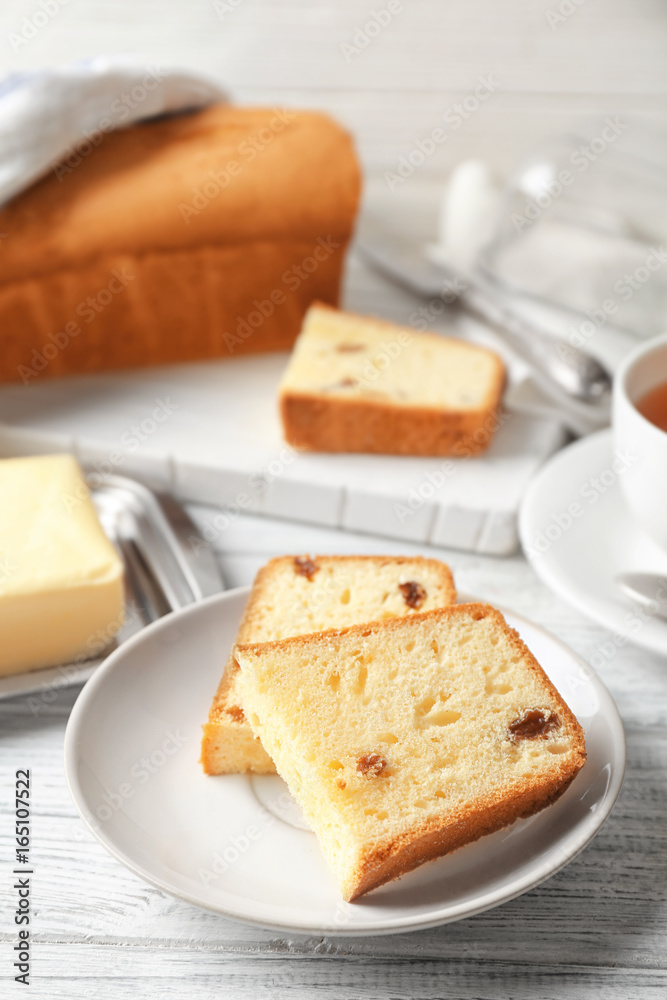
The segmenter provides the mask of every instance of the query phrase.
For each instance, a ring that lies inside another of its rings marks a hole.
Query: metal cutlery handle
[[[167,610],[175,610],[220,591],[223,585],[213,554],[182,506],[168,494],[157,493],[135,480],[123,476],[107,475],[98,491],[98,506],[107,497],[112,507],[111,516],[117,518],[116,533],[133,543],[132,553],[143,559],[145,571],[151,576],[157,589],[166,600]]]
[[[484,285],[468,283],[461,295],[461,300],[468,310],[500,331],[508,346],[525,359],[533,369],[556,384],[567,395],[584,403],[595,404],[603,400],[611,388],[611,380],[605,369],[595,358],[575,347],[541,332],[540,329],[500,302],[494,293],[488,291]]]
[[[125,563],[126,583],[128,596],[134,603],[143,624],[148,624],[157,620],[170,610],[161,591],[156,585],[151,573],[145,566],[131,538],[125,538],[122,534],[118,534],[115,539]]]
[[[155,498],[168,524],[177,546],[182,571],[187,577],[195,599],[199,600],[220,592],[223,586],[219,569],[209,544],[201,536],[198,529],[181,503],[168,493],[155,493]]]
[[[517,312],[506,305],[501,295],[484,281],[459,273],[447,263],[429,258],[421,247],[410,243],[374,224],[367,224],[358,247],[364,257],[378,270],[420,295],[440,299],[444,302],[453,304],[458,300],[462,306],[495,328],[509,346],[529,364],[541,388],[550,398],[575,410],[584,418],[605,418],[611,379],[603,366],[592,356],[555,338],[538,323],[526,320]]]

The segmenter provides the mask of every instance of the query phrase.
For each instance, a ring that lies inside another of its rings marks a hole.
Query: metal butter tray
[[[87,477],[94,503],[103,528],[117,548],[125,564],[125,606],[124,623],[115,640],[105,648],[101,655],[58,666],[0,678],[0,699],[35,693],[39,705],[54,700],[58,689],[84,683],[112,650],[153,621],[173,611],[224,590],[224,584],[212,551],[183,507],[171,495],[154,492],[132,478],[106,475],[101,483],[99,474],[89,473]]]

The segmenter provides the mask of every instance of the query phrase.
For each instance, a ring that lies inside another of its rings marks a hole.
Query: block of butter
[[[75,658],[97,655],[123,624],[123,564],[100,524],[80,467],[70,454],[0,459],[0,676],[71,662]]]

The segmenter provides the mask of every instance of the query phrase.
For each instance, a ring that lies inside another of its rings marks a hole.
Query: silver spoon
[[[509,307],[491,284],[481,278],[461,274],[449,265],[431,260],[420,246],[408,243],[368,222],[358,242],[359,250],[373,266],[424,297],[441,298],[446,302],[457,302],[467,310],[493,326],[513,349],[529,363],[543,390],[558,401],[563,398],[579,405],[584,411],[588,408],[594,411],[608,405],[612,379],[604,367],[588,353],[556,339]]]
[[[667,577],[645,572],[625,573],[617,576],[615,582],[626,597],[630,598],[640,605],[650,610],[653,615],[667,621]]]

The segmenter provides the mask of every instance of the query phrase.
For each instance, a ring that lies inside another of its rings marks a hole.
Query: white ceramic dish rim
[[[623,623],[618,618],[616,609],[600,612],[595,604],[582,607],[558,571],[552,568],[548,559],[541,559],[533,564],[535,571],[550,588],[569,605],[600,625],[626,637],[640,647],[663,656],[667,654],[667,639],[660,641],[653,641],[642,632],[635,633],[623,627]],[[529,540],[528,520],[532,513],[534,506],[533,496],[541,490],[543,477],[553,475],[554,470],[561,464],[565,465],[572,461],[573,454],[600,446],[608,439],[610,455],[613,447],[613,433],[610,427],[583,438],[557,453],[546,463],[529,484],[519,512],[519,536],[524,547]]]
[[[594,689],[611,730],[614,745],[619,752],[620,766],[611,774],[603,805],[580,823],[578,833],[565,856],[549,863],[543,862],[517,881],[511,887],[481,894],[476,904],[462,903],[457,906],[436,909],[427,915],[379,921],[375,925],[351,928],[319,928],[292,921],[272,923],[224,908],[215,908],[201,902],[196,896],[176,889],[165,880],[149,873],[116,845],[111,837],[105,836],[88,806],[79,780],[76,759],[79,731],[85,719],[86,708],[109,673],[114,670],[116,662],[156,632],[171,627],[177,619],[194,614],[202,607],[250,593],[250,586],[225,591],[165,616],[148,626],[113,652],[88,682],[77,699],[69,719],[65,735],[64,756],[66,780],[74,802],[83,820],[103,847],[135,875],[167,894],[197,907],[265,929],[311,936],[316,933],[342,937],[357,937],[409,932],[439,926],[478,914],[517,897],[532,889],[564,868],[593,840],[611,812],[622,787],[626,763],[625,740],[623,725],[613,698],[601,680],[568,646],[543,628],[511,611],[512,617],[529,625],[555,643],[568,655],[584,667],[587,679]],[[459,604],[475,600],[467,595],[459,595]]]

